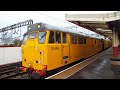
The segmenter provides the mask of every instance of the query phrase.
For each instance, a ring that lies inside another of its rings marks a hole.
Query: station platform
[[[118,66],[117,67],[112,65],[111,62],[110,58],[111,58],[113,52],[112,51],[112,47],[106,50],[101,54],[103,55],[99,57],[87,66],[81,70],[75,73],[66,79],[120,79],[120,65]]]

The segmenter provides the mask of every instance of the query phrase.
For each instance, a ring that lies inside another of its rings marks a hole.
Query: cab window
[[[54,31],[50,31],[49,39],[49,43],[54,43]]]
[[[29,34],[29,39],[35,39],[37,37],[37,33],[35,32]]]
[[[40,43],[44,43],[45,42],[46,32],[39,32],[39,36],[38,41]]]

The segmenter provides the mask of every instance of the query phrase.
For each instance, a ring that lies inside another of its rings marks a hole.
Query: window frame
[[[30,40],[38,38],[38,32],[29,32],[28,37],[28,39],[32,39]],[[33,34],[31,33],[36,33],[36,38],[30,38],[30,34]]]
[[[87,42],[86,40],[88,39],[84,38],[84,44],[88,43]]]
[[[50,31],[49,30],[48,42],[49,44],[55,44],[55,36],[55,32],[54,31]],[[51,43],[50,40],[50,38],[51,32],[53,32],[54,37],[53,35],[54,39],[53,42],[54,40],[54,42]]]
[[[62,33],[62,43],[65,44],[67,43],[67,33],[63,32]],[[64,33],[65,35],[65,39],[64,38]],[[64,43],[64,39],[65,41]]]
[[[45,44],[46,40],[46,38],[47,32],[45,31],[39,31],[38,34],[38,43],[41,44]],[[39,43],[39,33],[41,32],[45,32],[45,38],[43,43]]]
[[[60,44],[62,43],[61,32],[60,31],[56,31],[55,32],[55,43]],[[58,32],[60,37],[60,42],[57,42],[57,35],[56,37],[57,33]]]
[[[96,39],[93,40],[95,40],[94,42],[96,45]]]

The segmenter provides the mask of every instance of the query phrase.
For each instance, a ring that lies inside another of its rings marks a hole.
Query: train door
[[[46,50],[47,54],[46,52],[47,60],[48,69],[51,70],[59,67],[63,64],[61,62],[62,60],[62,45],[61,36],[61,32],[55,31],[50,31],[49,35],[49,39],[48,43],[50,44],[47,44],[47,52]]]
[[[62,56],[63,60],[62,58],[62,63],[64,64],[68,63],[69,57],[69,50],[70,52],[69,48],[70,50],[69,43],[67,38],[67,34],[63,32],[62,35],[62,53],[63,51]]]
[[[62,40],[61,40],[61,32],[58,31],[55,32],[55,42],[56,42],[56,45],[55,46],[56,46],[56,50],[57,50],[56,52],[56,56],[57,56],[56,58],[58,59],[59,66],[61,64],[61,60],[62,60]],[[57,50],[58,47],[59,49]],[[59,51],[57,52],[57,51]]]

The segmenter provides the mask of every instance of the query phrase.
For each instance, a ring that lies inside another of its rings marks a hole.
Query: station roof
[[[80,26],[84,27],[90,30],[98,33],[107,37],[111,37],[112,39],[112,30],[114,26],[119,26],[120,22],[120,11],[117,11],[117,12],[105,14],[66,14],[65,17],[66,20],[76,24]]]

